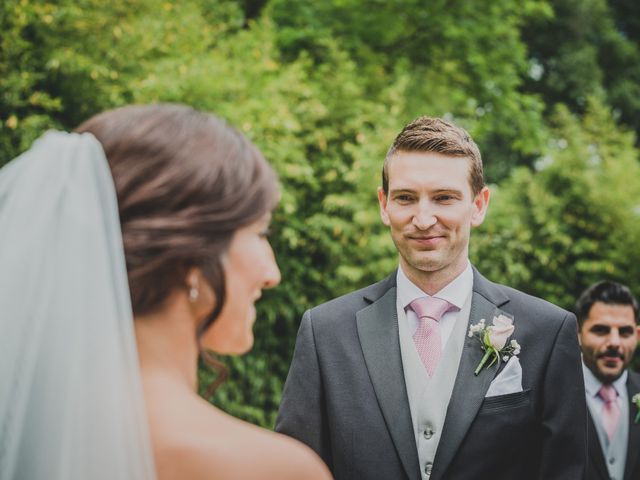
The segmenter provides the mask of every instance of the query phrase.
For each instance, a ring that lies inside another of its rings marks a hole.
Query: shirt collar
[[[603,384],[600,380],[598,380],[588,367],[584,364],[583,360],[582,365],[586,393],[591,397],[596,397]],[[628,373],[626,369],[625,369],[620,377],[612,383],[619,397],[623,393],[623,388],[626,384]]]
[[[451,304],[461,309],[464,305],[473,288],[473,273],[470,262],[467,259],[467,264],[465,270],[433,296],[446,300]],[[416,285],[408,279],[400,265],[397,272],[397,294],[401,305],[404,309],[414,300],[421,297],[429,296]]]

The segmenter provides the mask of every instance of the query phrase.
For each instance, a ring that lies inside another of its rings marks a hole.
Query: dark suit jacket
[[[628,393],[629,411],[629,433],[626,463],[625,467],[624,480],[636,480],[640,479],[640,423],[635,423],[635,419],[638,409],[630,400],[635,394],[640,392],[640,374],[633,372],[629,370],[626,384]],[[589,458],[587,470],[587,480],[610,480],[597,432],[591,415],[589,413],[588,428],[588,438]]]
[[[512,480],[539,479],[578,480],[583,478],[586,461],[586,435],[587,413],[575,317],[562,309],[507,287],[491,283],[475,271],[470,323],[476,323],[483,318],[489,323],[501,311],[513,315],[515,328],[513,336],[521,345],[520,361],[523,369],[523,392],[484,398],[498,368],[483,369],[477,377],[473,373],[483,354],[477,338],[466,338],[430,480]],[[423,467],[419,462],[404,377],[399,342],[394,273],[383,281],[314,308],[303,315],[292,363],[284,389],[276,430],[303,441],[322,457],[338,480],[371,480],[420,479]]]

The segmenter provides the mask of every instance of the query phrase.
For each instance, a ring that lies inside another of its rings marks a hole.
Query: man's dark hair
[[[578,322],[579,328],[581,328],[587,318],[592,307],[597,302],[612,305],[630,306],[633,310],[636,323],[638,323],[638,302],[627,286],[613,281],[601,281],[589,287],[581,294],[576,303],[575,308],[575,312]]]

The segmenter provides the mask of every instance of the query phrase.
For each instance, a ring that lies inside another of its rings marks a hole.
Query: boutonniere
[[[493,317],[492,325],[486,326],[485,319],[481,319],[477,324],[470,326],[468,334],[469,337],[477,336],[485,353],[473,374],[478,375],[481,370],[490,358],[492,359],[487,368],[491,367],[494,363],[502,361],[508,361],[510,357],[519,355],[521,348],[516,340],[512,340],[507,344],[507,339],[514,332],[513,319],[503,314]]]
[[[640,422],[640,393],[636,393],[632,398],[632,403],[634,403],[636,407],[637,411],[635,416],[634,423],[636,423]]]

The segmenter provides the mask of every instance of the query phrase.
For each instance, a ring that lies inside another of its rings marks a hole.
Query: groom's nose
[[[413,216],[412,222],[415,227],[421,230],[426,230],[437,223],[437,218],[434,212],[432,204],[431,206],[429,201],[419,201],[416,206],[416,210]]]

